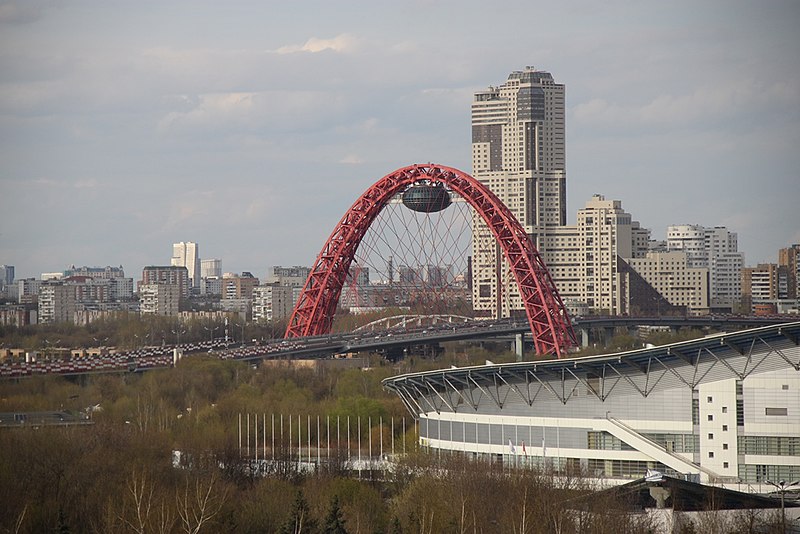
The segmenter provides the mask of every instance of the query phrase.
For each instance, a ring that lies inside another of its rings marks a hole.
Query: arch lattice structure
[[[330,331],[340,295],[356,251],[363,237],[376,217],[395,195],[416,184],[443,185],[466,200],[488,226],[501,248],[517,283],[532,333],[536,352],[542,354],[565,355],[568,348],[576,344],[576,338],[566,311],[549,273],[540,256],[520,224],[506,206],[486,187],[468,174],[453,168],[432,164],[417,164],[401,168],[383,177],[358,198],[338,223],[316,259],[288,325],[286,338],[326,334]]]

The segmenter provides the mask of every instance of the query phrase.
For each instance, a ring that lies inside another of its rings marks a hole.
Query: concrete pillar
[[[519,362],[523,361],[523,351],[524,341],[522,332],[515,335],[515,339],[514,346],[515,344],[516,361]]]
[[[581,339],[581,347],[586,349],[589,345],[590,341],[590,332],[588,328],[582,328],[578,331],[580,331]]]

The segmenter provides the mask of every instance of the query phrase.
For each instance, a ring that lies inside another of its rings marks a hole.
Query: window
[[[787,416],[788,412],[787,408],[771,408],[767,407],[766,409],[765,407],[765,415],[770,416]]]
[[[727,413],[727,408],[728,407],[724,406],[722,408],[722,413]]]
[[[712,396],[708,396],[707,398],[707,402],[712,404],[713,400]]]
[[[782,386],[782,390],[787,390],[789,389],[789,385],[787,384],[783,384]]]
[[[708,433],[708,438],[709,440],[713,440],[713,433]]]
[[[729,468],[729,462],[723,462],[723,468]]]
[[[723,443],[723,450],[728,450],[728,445],[727,443]]]
[[[707,416],[707,420],[709,421],[713,421],[713,416],[714,415],[710,414]]]
[[[722,431],[728,431],[728,425],[723,425],[722,427]]]
[[[714,458],[714,453],[713,451],[709,451],[708,454],[708,458]]]

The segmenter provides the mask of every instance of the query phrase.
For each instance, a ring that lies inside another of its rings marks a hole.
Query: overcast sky
[[[800,242],[800,1],[493,1],[282,1],[6,1],[0,0],[0,263],[16,265],[18,279],[77,266],[123,265],[128,276],[139,279],[143,265],[169,263],[173,241],[197,241],[202,258],[222,258],[224,271],[250,271],[263,278],[271,265],[310,265],[335,224],[355,199],[378,179],[404,165],[431,161],[471,172],[470,107],[473,92],[504,83],[510,72],[533,64],[566,85],[568,222],[595,192],[622,201],[624,209],[662,240],[669,224],[722,225],[737,233],[747,265],[777,261],[777,249]]]

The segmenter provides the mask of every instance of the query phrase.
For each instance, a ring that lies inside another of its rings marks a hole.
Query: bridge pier
[[[523,360],[524,336],[521,332],[515,335],[514,343],[517,362],[522,362]]]
[[[582,328],[578,331],[580,332],[581,340],[581,346],[582,348],[586,348],[589,346],[590,342],[590,332],[588,328]]]

